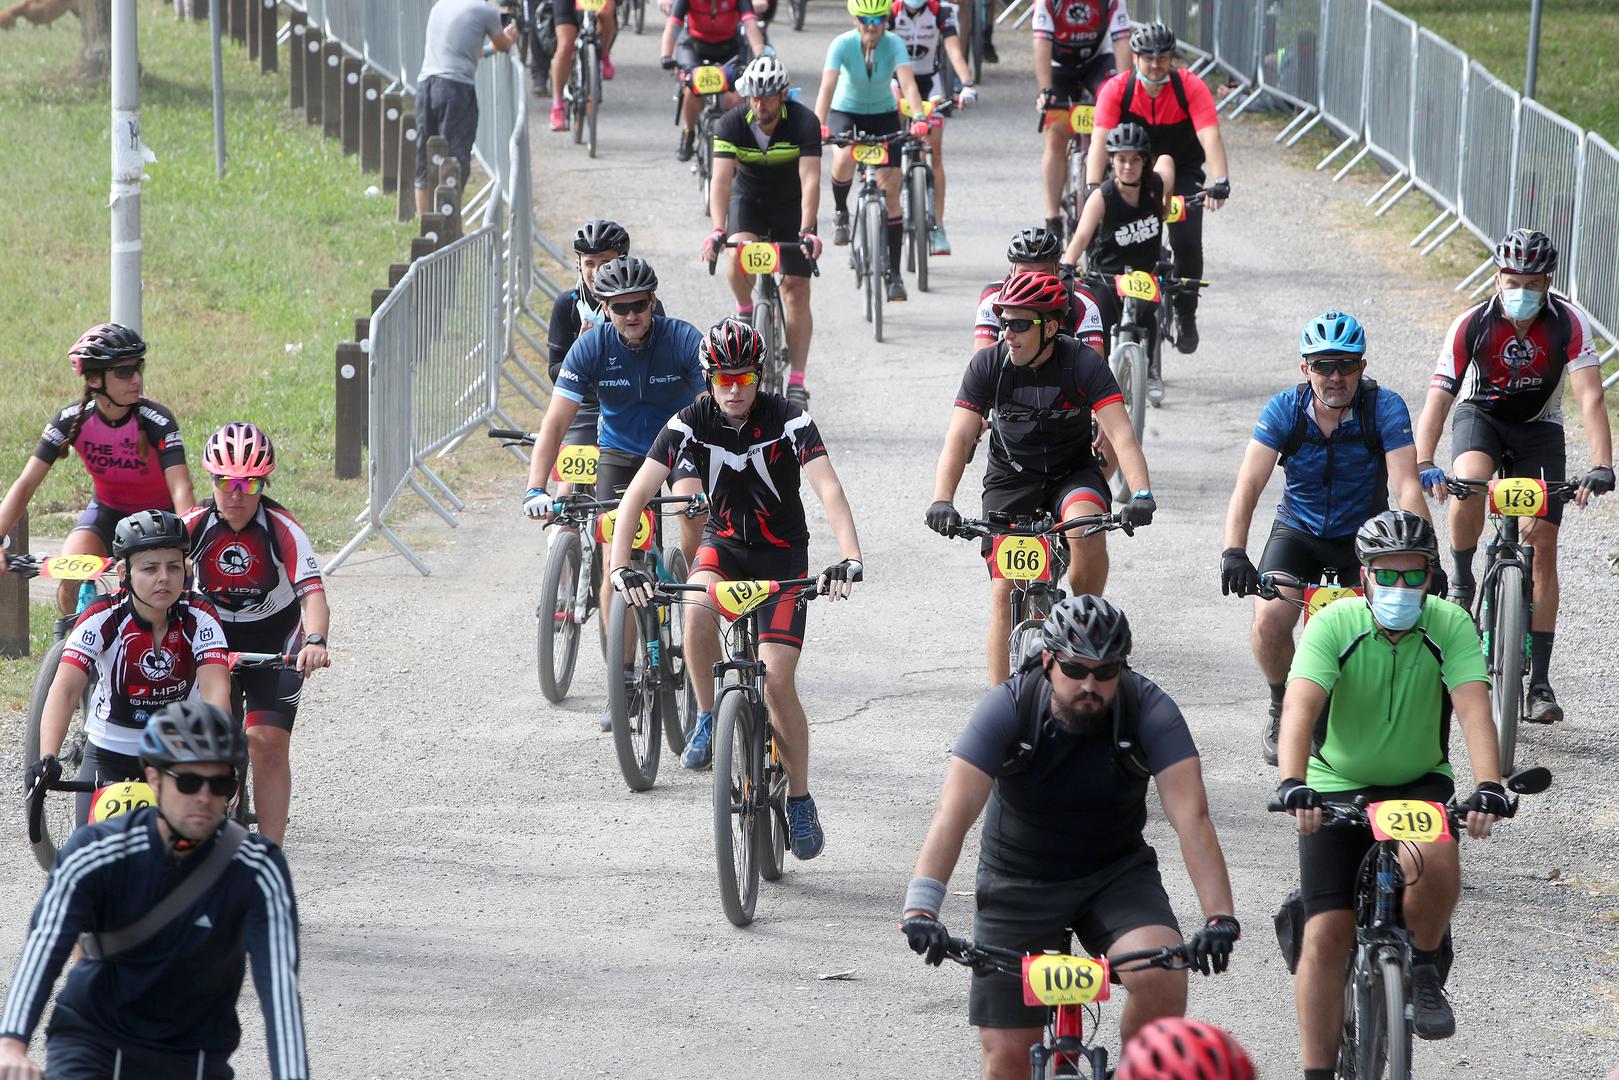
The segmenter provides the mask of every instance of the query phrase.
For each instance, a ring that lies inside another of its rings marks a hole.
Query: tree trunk
[[[81,34],[81,49],[79,61],[79,71],[81,78],[103,82],[108,80],[110,69],[110,14],[111,0],[82,0],[80,8]]]

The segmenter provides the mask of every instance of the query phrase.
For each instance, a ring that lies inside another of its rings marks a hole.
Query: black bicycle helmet
[[[1130,46],[1133,53],[1143,56],[1159,56],[1173,53],[1176,46],[1176,39],[1173,32],[1161,21],[1155,21],[1138,26],[1132,33],[1130,39]]]
[[[598,299],[604,300],[623,295],[645,292],[655,292],[658,286],[658,278],[651,264],[637,257],[621,256],[606,263],[597,270],[591,289]]]
[[[1132,643],[1131,632],[1126,616],[1108,601],[1098,596],[1087,594],[1062,599],[1043,622],[1043,642],[1046,650],[1059,656],[1098,662],[1123,660],[1130,654]]]
[[[585,223],[576,231],[573,243],[574,252],[581,254],[600,254],[612,250],[622,256],[629,253],[630,239],[626,230],[615,221],[604,219],[594,219]]]
[[[1107,153],[1135,152],[1149,157],[1151,150],[1150,136],[1145,127],[1132,121],[1124,121],[1111,130],[1106,140],[1105,148]]]
[[[1505,236],[1494,250],[1495,263],[1499,270],[1515,274],[1551,274],[1557,269],[1558,252],[1545,233],[1521,227]]]
[[[197,700],[185,700],[165,706],[149,718],[140,742],[139,755],[143,764],[159,768],[176,764],[222,763],[231,765],[240,772],[246,761],[246,738],[230,716],[216,706]]]
[[[142,337],[134,330],[116,323],[102,323],[92,327],[83,333],[69,351],[69,357],[75,372],[80,375],[99,371],[145,358],[147,346]]]
[[[1431,524],[1420,516],[1405,510],[1388,510],[1375,515],[1364,523],[1357,532],[1355,540],[1356,555],[1362,565],[1369,565],[1377,557],[1400,554],[1422,554],[1430,560],[1438,558],[1437,538]]]
[[[136,553],[147,550],[175,548],[185,551],[190,547],[189,535],[182,520],[170,511],[147,510],[125,517],[117,523],[112,546],[113,558],[123,561]]]
[[[1041,226],[1023,228],[1011,238],[1007,251],[1007,260],[1011,263],[1054,263],[1060,260],[1063,248],[1061,238]]]
[[[727,318],[715,324],[706,334],[699,347],[699,356],[704,372],[711,377],[717,371],[739,371],[762,368],[767,345],[757,329],[741,319]]]

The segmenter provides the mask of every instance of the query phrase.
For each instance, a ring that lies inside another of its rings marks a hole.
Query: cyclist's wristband
[[[924,912],[937,920],[946,892],[946,884],[930,877],[915,877],[909,882],[902,912],[915,910]]]

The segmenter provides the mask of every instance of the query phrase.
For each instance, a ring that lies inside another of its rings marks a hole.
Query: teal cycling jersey
[[[909,52],[903,40],[891,31],[885,31],[868,59],[861,45],[860,30],[853,29],[833,39],[828,49],[824,69],[840,72],[831,108],[841,112],[866,115],[896,112],[897,106],[890,85],[899,66],[912,64]]]
[[[593,389],[601,410],[599,447],[644,457],[667,420],[707,388],[698,354],[703,333],[684,320],[655,316],[647,342],[640,348],[628,347],[610,322],[585,332],[571,345],[555,383],[555,394],[580,403]]]

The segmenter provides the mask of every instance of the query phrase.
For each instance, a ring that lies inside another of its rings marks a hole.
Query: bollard
[[[242,0],[247,55],[250,61],[258,61],[260,54],[260,33],[259,0]]]
[[[362,62],[345,54],[340,63],[341,93],[340,134],[344,155],[357,155],[360,149],[361,86]]]
[[[261,73],[275,73],[278,69],[278,27],[277,0],[259,0],[259,30],[260,50],[259,54]]]
[[[191,18],[196,21],[207,21],[209,18],[209,7],[208,0],[189,0],[189,8]]]
[[[421,236],[430,240],[436,245],[441,246],[454,238],[452,231],[452,222],[444,215],[437,212],[429,212],[421,216]]]
[[[304,97],[305,93],[303,52],[307,30],[307,17],[304,12],[293,9],[289,16],[289,107],[294,110],[304,109]]]
[[[424,181],[427,190],[432,191],[441,183],[442,173],[445,162],[449,160],[449,150],[447,140],[442,134],[427,138],[426,147],[427,168]]]
[[[355,340],[362,343],[369,339],[370,335],[370,317],[359,317],[355,319]]]
[[[390,263],[388,274],[389,285],[390,289],[397,286],[409,269],[409,263]]]
[[[432,238],[422,236],[418,236],[411,240],[410,255],[412,262],[434,252],[436,245]]]
[[[378,73],[368,71],[362,77],[361,86],[360,149],[361,167],[363,171],[376,172],[382,167],[382,92],[386,83]]]
[[[247,36],[246,24],[247,20],[247,0],[229,0],[227,7],[229,14],[229,31],[231,40],[239,44],[245,44]]]
[[[361,474],[361,449],[367,418],[368,360],[363,346],[356,342],[345,342],[336,345],[335,430],[335,476],[340,479],[358,478]]]
[[[402,95],[396,92],[390,92],[383,95],[381,131],[381,150],[382,190],[386,193],[393,193],[398,189],[400,173],[400,122],[403,116]]]
[[[416,149],[418,134],[414,112],[401,113],[399,147],[397,158],[398,221],[411,221],[415,214],[414,183]]]
[[[312,25],[306,27],[303,61],[304,67],[305,116],[307,124],[320,124],[322,116],[322,66],[321,59],[324,49],[324,41],[319,30]]]
[[[374,314],[386,300],[393,290],[390,288],[374,288],[371,293],[370,307],[370,311]],[[365,340],[362,338],[357,338],[357,340]],[[369,322],[369,318],[365,321]]]
[[[7,574],[0,578],[0,657],[19,658],[30,654],[28,580],[16,574]],[[27,511],[25,506],[11,533],[6,538],[6,552],[20,554],[27,553],[29,541]]]
[[[342,105],[343,88],[342,77],[342,60],[344,55],[341,45],[334,41],[327,41],[323,46],[321,59],[322,67],[322,105],[323,135],[334,140],[341,138]]]
[[[441,163],[439,182],[434,189],[433,206],[437,214],[442,215],[445,225],[444,242],[460,238],[463,234],[460,208],[462,193],[461,170],[459,160],[447,158]]]

